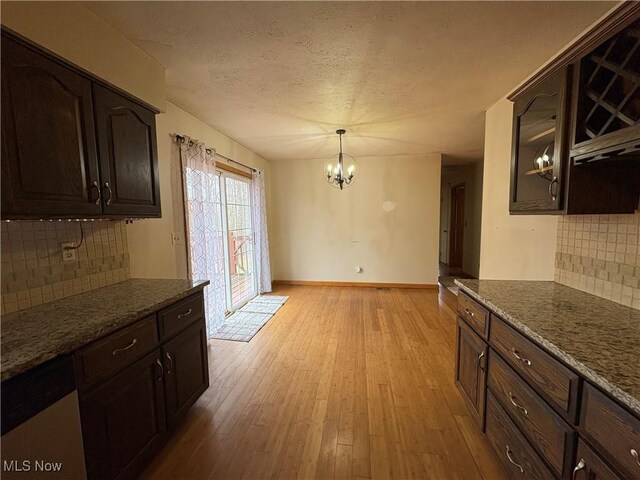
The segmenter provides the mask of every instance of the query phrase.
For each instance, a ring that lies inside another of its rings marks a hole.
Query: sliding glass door
[[[186,167],[185,173],[187,201],[188,205],[190,272],[192,278],[209,279],[211,284],[206,291],[207,316],[211,333],[224,321],[225,313],[231,312],[239,308],[257,294],[257,281],[254,252],[254,237],[252,223],[251,187],[248,179],[218,172],[206,172]]]
[[[226,210],[225,221],[227,241],[225,247],[227,262],[228,305],[230,310],[234,310],[256,295],[257,291],[255,268],[254,245],[254,234],[252,225],[250,184],[248,180],[224,175],[223,179],[224,187],[224,199],[223,204]]]

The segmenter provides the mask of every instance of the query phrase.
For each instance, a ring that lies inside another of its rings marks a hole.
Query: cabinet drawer
[[[101,340],[95,342],[75,353],[79,382],[82,387],[103,379],[127,366],[142,355],[153,349],[158,343],[158,339],[155,315],[152,315],[112,334]]]
[[[640,479],[640,420],[628,412],[590,385],[586,384],[583,393],[580,425],[583,433],[594,445],[600,448],[599,452],[608,458],[610,462],[617,466],[631,479]]]
[[[458,302],[457,313],[468,322],[470,326],[485,339],[487,338],[487,328],[489,316],[489,311],[467,295],[460,291],[458,297]]]
[[[498,404],[490,391],[487,396],[486,434],[492,446],[509,474],[509,478],[532,480],[555,479],[551,472],[533,450],[529,444],[506,414]]]
[[[572,480],[621,480],[623,479],[612,471],[599,456],[588,447],[584,441],[580,439],[578,445],[576,460],[576,464],[572,469],[573,475]]]
[[[202,291],[158,312],[161,339],[165,339],[184,329],[198,319],[204,318],[204,297]]]
[[[572,421],[574,421],[577,408],[577,392],[579,377],[562,364],[497,317],[493,316],[492,321],[490,343],[515,370],[544,398]]]
[[[493,350],[489,352],[489,387],[496,398],[503,407],[511,416],[513,420],[536,449],[547,461],[558,476],[563,476],[565,451],[573,445],[574,432],[523,380],[519,378],[515,371],[504,362]]]

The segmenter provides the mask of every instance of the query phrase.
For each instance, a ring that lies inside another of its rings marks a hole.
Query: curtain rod
[[[224,155],[218,153],[214,148],[205,146],[205,149],[208,154],[212,154],[212,153],[216,156],[221,157],[225,159],[230,162],[234,163],[248,169],[253,172],[259,171],[255,168],[242,163],[228,157]],[[179,134],[175,134],[175,140],[180,143],[184,144],[186,140],[185,136]],[[189,143],[193,143],[192,139]]]

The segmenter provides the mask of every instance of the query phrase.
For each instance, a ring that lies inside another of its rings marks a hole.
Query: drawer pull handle
[[[171,372],[174,364],[173,359],[170,353],[166,351],[165,356],[169,362],[169,366],[167,370],[167,374],[168,376]]]
[[[631,450],[630,448],[630,453],[635,460],[639,467],[640,465],[640,459],[639,454],[637,450],[632,448]]]
[[[557,176],[554,176],[551,182],[548,187],[548,192],[552,199],[555,202],[557,198],[557,190],[556,188],[556,192],[554,192],[553,187],[555,183],[557,185],[559,180]]]
[[[485,352],[483,350],[478,356],[478,364],[480,369],[483,370],[484,370],[484,366],[482,361],[485,356]]]
[[[164,368],[160,359],[158,357],[156,360],[156,364],[157,364],[160,370],[160,374],[157,379],[158,382],[162,381],[164,373]]]
[[[528,411],[525,407],[520,405],[514,400],[518,399],[510,392],[509,393],[510,401],[514,407],[515,406],[518,410],[519,409],[526,415],[528,415]]]
[[[510,448],[507,444],[506,449],[506,453],[508,460],[520,470],[521,474],[525,473],[522,467],[522,466],[517,463],[512,459],[511,454],[512,453]]]
[[[179,314],[177,316],[178,319],[189,316],[192,312],[192,310],[190,307],[187,312]]]
[[[121,348],[116,349],[112,351],[112,355],[114,355],[114,356],[126,351],[129,350],[134,347],[137,343],[138,342],[136,338],[134,338],[128,346]]]
[[[531,366],[532,364],[532,362],[528,359],[520,356],[515,348],[512,348],[511,351],[515,358],[520,361],[527,365],[527,366]]]
[[[576,480],[577,476],[577,474],[580,470],[584,469],[586,465],[585,460],[581,458],[575,467],[572,474],[572,480]]]
[[[465,308],[465,312],[472,317],[476,318],[475,317],[475,313],[473,312],[467,308]]]
[[[105,182],[104,185],[104,189],[106,189],[108,194],[108,196],[106,200],[106,205],[109,206],[111,205],[112,201],[112,190],[110,185],[109,182]]]
[[[100,205],[101,201],[101,191],[99,185],[97,181],[93,181],[91,185],[91,188],[95,188],[97,193],[97,197],[95,201],[96,206],[97,205]]]

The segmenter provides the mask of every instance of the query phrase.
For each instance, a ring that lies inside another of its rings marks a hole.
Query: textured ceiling
[[[86,6],[166,67],[169,100],[269,160],[323,158],[335,153],[338,143],[335,128],[346,128],[345,150],[355,156],[442,153],[450,164],[482,158],[485,110],[516,86],[570,40],[615,4],[608,2],[159,2],[86,2]]]

